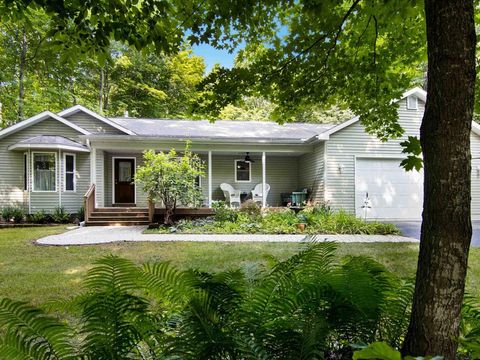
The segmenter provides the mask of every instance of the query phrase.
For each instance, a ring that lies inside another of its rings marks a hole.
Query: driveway
[[[420,238],[421,221],[407,221],[403,222],[391,222],[394,224],[400,229],[405,237],[415,238],[419,240]],[[472,221],[473,233],[472,239],[471,246],[476,247],[480,247],[480,220],[475,220],[477,221]]]
[[[251,234],[142,234],[147,226],[100,226],[96,227],[84,227],[71,230],[61,234],[49,236],[36,240],[37,244],[46,245],[56,245],[60,246],[73,245],[89,245],[116,242],[130,241],[134,242],[151,241],[165,242],[180,241],[207,242],[213,241],[224,242],[301,242],[309,239],[304,235],[273,235]],[[418,240],[401,236],[389,235],[318,235],[315,240],[320,241],[357,242],[417,242]]]

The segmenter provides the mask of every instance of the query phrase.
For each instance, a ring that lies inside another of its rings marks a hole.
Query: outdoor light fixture
[[[244,161],[244,162],[249,163],[253,163],[256,162],[252,159],[251,158],[248,151],[247,153],[246,151],[246,155]]]
[[[343,173],[344,165],[342,164],[338,164],[338,171],[341,175]]]

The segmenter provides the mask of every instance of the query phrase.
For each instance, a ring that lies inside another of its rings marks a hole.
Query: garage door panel
[[[355,182],[356,212],[358,216],[364,216],[364,209],[361,208],[364,203],[366,193],[368,192],[371,208],[367,210],[367,218],[378,219],[418,219],[421,217],[423,198],[423,173],[414,171],[407,172],[399,166],[401,160],[397,159],[357,159],[356,166]]]

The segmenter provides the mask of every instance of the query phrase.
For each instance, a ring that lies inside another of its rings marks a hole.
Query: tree
[[[183,154],[179,154],[173,149],[168,152],[160,152],[156,153],[152,149],[144,153],[144,163],[137,168],[135,179],[142,187],[150,203],[161,202],[165,208],[164,225],[172,225],[175,214],[176,208],[178,204],[197,206],[202,197],[202,193],[197,183],[197,178],[204,175],[203,168],[203,163],[197,155],[192,153],[187,146]]]
[[[423,217],[415,294],[410,325],[403,349],[406,354],[444,355],[446,359],[455,359],[461,307],[463,299],[470,241],[472,233],[470,204],[471,170],[470,134],[473,115],[476,68],[475,50],[476,42],[473,1],[439,1],[426,0],[425,4],[427,27],[428,51],[428,99],[420,134],[425,172],[424,187],[425,191]]]
[[[474,98],[475,62],[474,0],[381,1],[377,0],[329,0],[320,2],[276,0],[258,2],[176,1],[163,2],[149,0],[132,7],[128,1],[66,2],[55,0],[36,0],[29,2],[14,0],[0,10],[0,17],[22,16],[33,3],[45,8],[56,17],[58,36],[62,37],[66,32],[89,49],[103,49],[111,37],[122,39],[139,48],[154,43],[157,49],[169,52],[179,47],[185,37],[192,43],[209,42],[215,46],[231,48],[244,40],[254,49],[264,45],[249,66],[223,73],[219,80],[230,85],[231,92],[238,93],[244,86],[253,86],[280,105],[287,117],[291,111],[306,104],[341,100],[360,117],[367,130],[385,140],[403,134],[392,102],[419,77],[418,66],[426,60],[426,45],[428,40],[428,96],[426,113],[422,123],[421,140],[425,163],[425,195],[419,268],[411,326],[403,351],[419,354],[434,353],[453,359],[456,346],[453,340],[458,331],[459,313],[463,292],[471,231],[470,218],[470,171],[469,134]],[[75,24],[75,31],[66,30],[69,23]]]

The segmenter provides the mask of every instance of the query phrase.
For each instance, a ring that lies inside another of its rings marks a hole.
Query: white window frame
[[[31,176],[32,188],[32,192],[39,193],[57,193],[58,191],[58,157],[56,152],[46,151],[40,151],[36,152],[32,152],[31,165]],[[35,190],[35,181],[34,183],[35,173],[34,160],[36,154],[49,154],[49,155],[53,154],[55,158],[55,190]]]
[[[407,102],[407,110],[418,110],[418,98],[415,96],[409,95],[406,100]],[[415,102],[412,104],[409,102],[413,100]]]
[[[77,189],[76,178],[76,173],[77,175],[76,168],[76,154],[70,153],[64,153],[63,156],[63,190],[64,192],[75,193]],[[66,157],[68,156],[72,156],[73,158],[73,190],[67,190],[66,187],[66,179],[67,175],[66,162]]]
[[[249,180],[237,180],[237,164],[239,161],[244,162],[246,161],[243,159],[236,159],[234,162],[234,170],[235,182],[238,183],[251,183],[252,181],[252,164],[251,162],[247,163],[249,164]]]

